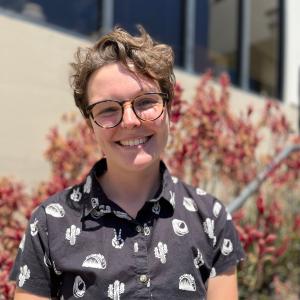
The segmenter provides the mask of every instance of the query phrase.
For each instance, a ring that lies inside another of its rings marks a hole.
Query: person
[[[94,166],[83,182],[54,195],[41,204],[33,213],[16,259],[10,278],[18,283],[14,299],[47,299],[51,298],[68,299],[162,299],[166,296],[172,299],[204,299],[233,300],[238,298],[236,266],[245,256],[230,215],[220,201],[199,188],[195,188],[171,176],[161,157],[168,140],[171,108],[175,78],[173,72],[174,55],[170,46],[156,42],[140,25],[139,35],[133,36],[120,27],[105,35],[91,48],[79,48],[72,64],[71,82],[76,103],[86,120],[104,156]]]

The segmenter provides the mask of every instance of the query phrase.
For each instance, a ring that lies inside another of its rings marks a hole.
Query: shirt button
[[[139,277],[141,283],[145,283],[149,280],[148,279],[147,275],[141,275],[140,278]]]
[[[142,227],[139,225],[136,226],[136,231],[140,233],[142,231]]]
[[[150,234],[150,228],[147,226],[145,226],[143,230],[144,235],[147,236]]]

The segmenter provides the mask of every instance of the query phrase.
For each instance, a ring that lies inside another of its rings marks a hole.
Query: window
[[[237,73],[238,41],[238,0],[214,1],[201,0],[197,2],[197,18],[195,64],[195,71],[202,72],[209,68],[213,69],[215,76],[225,71],[231,76],[231,80],[235,83],[237,82]]]
[[[114,3],[114,23],[123,27],[131,33],[136,33],[136,25],[139,24],[143,25],[148,32],[156,39],[161,42],[167,43],[173,47],[175,54],[175,62],[177,66],[183,66],[183,33],[184,1],[178,0],[150,1],[134,0],[115,0]]]
[[[0,6],[4,8],[12,10],[21,14],[34,21],[40,21],[82,34],[89,36],[98,32],[99,27],[101,11],[102,6],[101,5],[102,1],[96,0],[63,0],[65,1],[57,0],[0,0]]]
[[[274,97],[278,96],[279,60],[279,51],[280,13],[278,0],[270,0],[266,1],[256,0],[251,0],[251,23],[250,46],[250,53],[249,82],[250,90],[257,92],[264,95]]]

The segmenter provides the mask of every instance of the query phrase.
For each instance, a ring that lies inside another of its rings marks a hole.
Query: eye
[[[99,111],[98,114],[104,115],[108,114],[112,114],[119,111],[119,108],[117,107],[109,107],[105,108]]]
[[[102,101],[104,102],[99,102],[93,109],[93,116],[96,117],[105,117],[117,114],[118,113],[121,111],[121,107],[116,103],[112,101]]]
[[[135,103],[135,108],[138,109],[146,109],[151,108],[155,106],[160,104],[160,99],[156,97],[144,97],[142,98],[138,98]]]

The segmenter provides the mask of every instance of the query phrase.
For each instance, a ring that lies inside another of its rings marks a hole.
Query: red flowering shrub
[[[165,160],[175,174],[194,185],[198,185],[222,199],[227,203],[239,195],[244,186],[256,177],[262,167],[271,162],[273,157],[285,146],[292,143],[300,143],[300,137],[291,134],[291,127],[276,102],[267,101],[263,112],[256,112],[250,107],[238,116],[230,111],[229,77],[223,74],[219,81],[221,88],[217,91],[211,84],[211,73],[201,76],[194,101],[186,101],[182,100],[182,88],[177,84],[171,115],[172,124],[171,131],[171,138]],[[251,201],[241,210],[233,215],[244,247],[248,257],[239,273],[241,299],[287,299],[288,294],[299,292],[300,233],[299,195],[300,185],[300,154],[296,152],[291,155],[272,172],[256,197],[256,201]],[[0,180],[0,299],[11,299],[14,288],[13,284],[7,282],[9,272],[28,219],[33,208],[50,195],[79,181],[88,171],[94,162],[101,157],[101,150],[97,148],[89,129],[83,121],[72,114],[64,116],[62,129],[53,128],[48,135],[49,144],[45,155],[51,166],[50,181],[40,183],[31,193],[27,193],[21,184],[6,178]],[[258,118],[253,119],[253,114],[258,114]]]
[[[93,164],[100,156],[100,149],[98,149],[91,133],[85,121],[82,118],[78,119],[78,114],[65,114],[62,119],[64,126],[65,134],[60,133],[57,128],[52,128],[47,137],[49,141],[49,146],[45,154],[47,159],[50,163],[52,168],[52,175],[60,179],[65,183],[62,184],[71,184],[80,181],[81,177],[85,175],[90,169]]]
[[[173,118],[172,139],[169,146],[168,163],[176,174],[195,185],[200,185],[207,190],[214,193],[223,192],[220,198],[224,199],[224,189],[220,188],[220,185],[226,186],[226,200],[238,195],[242,187],[255,178],[260,168],[270,162],[275,155],[286,145],[290,143],[300,143],[299,136],[290,136],[291,129],[277,103],[273,101],[267,101],[264,110],[255,123],[251,117],[255,113],[252,107],[248,107],[246,111],[238,115],[233,114],[230,109],[229,79],[226,75],[222,75],[219,81],[221,88],[218,94],[210,82],[211,74],[207,73],[201,79],[198,85],[195,100],[190,103],[181,100],[181,90],[177,89],[175,94],[176,118]],[[272,175],[273,183],[292,184],[299,184],[300,153],[294,153],[283,165],[288,171],[283,174],[279,171]],[[266,138],[263,134],[266,130],[270,132],[271,145],[264,156],[260,155],[257,150],[262,146]]]
[[[177,89],[175,96],[176,110],[176,117],[173,121],[172,137],[167,158],[168,164],[178,176],[217,195],[227,203],[239,195],[240,191],[257,176],[261,169],[271,162],[278,153],[289,144],[300,144],[300,135],[293,135],[290,125],[281,111],[277,101],[266,101],[263,111],[258,114],[251,106],[238,116],[230,111],[229,78],[225,75],[221,76],[219,81],[221,88],[217,93],[210,82],[211,74],[207,73],[200,79],[194,101],[190,103],[181,100],[181,90]],[[248,257],[239,273],[240,293],[240,299],[285,299],[288,294],[299,293],[300,263],[300,236],[299,232],[300,216],[300,200],[299,196],[300,184],[300,152],[294,152],[268,175],[268,179],[260,190],[260,194],[256,199],[256,206],[254,201],[235,214],[234,217],[243,245]],[[256,122],[252,117],[256,112]]]
[[[11,299],[13,295],[14,287],[12,283],[8,284],[8,276],[21,239],[24,232],[27,220],[33,207],[30,197],[26,193],[23,186],[19,183],[7,178],[1,178],[0,181],[0,299]]]
[[[271,294],[273,299],[285,299],[287,295],[296,294],[299,290],[300,266],[299,264],[300,258],[299,248],[300,244],[300,231],[295,230],[300,216],[300,212],[293,212],[287,209],[277,200],[273,199],[267,203],[263,196],[259,195],[256,200],[256,211],[250,214],[245,212],[244,208],[234,215],[236,226],[240,236],[241,241],[247,254],[247,258],[239,272],[240,294],[240,299],[270,299]]]
[[[230,109],[229,94],[229,78],[225,75],[221,76],[219,81],[221,88],[219,92],[214,89],[210,81],[212,75],[208,72],[201,79],[198,85],[195,100],[190,103],[181,100],[181,89],[177,89],[175,96],[176,110],[176,116],[173,120],[172,137],[167,158],[168,164],[178,176],[217,195],[227,203],[239,195],[244,186],[255,178],[262,168],[271,162],[275,155],[288,145],[300,143],[300,137],[292,134],[290,125],[281,111],[277,102],[267,100],[263,112],[257,113],[251,106],[239,115],[233,114]],[[299,194],[300,186],[300,152],[295,152],[286,159],[275,169],[270,173],[266,182],[261,189],[254,208],[254,201],[235,214],[234,218],[244,247],[248,257],[239,273],[240,291],[240,299],[285,299],[288,294],[299,293],[300,263],[300,236],[299,232],[300,222],[299,212],[300,204]],[[258,114],[255,122],[251,116]]]

